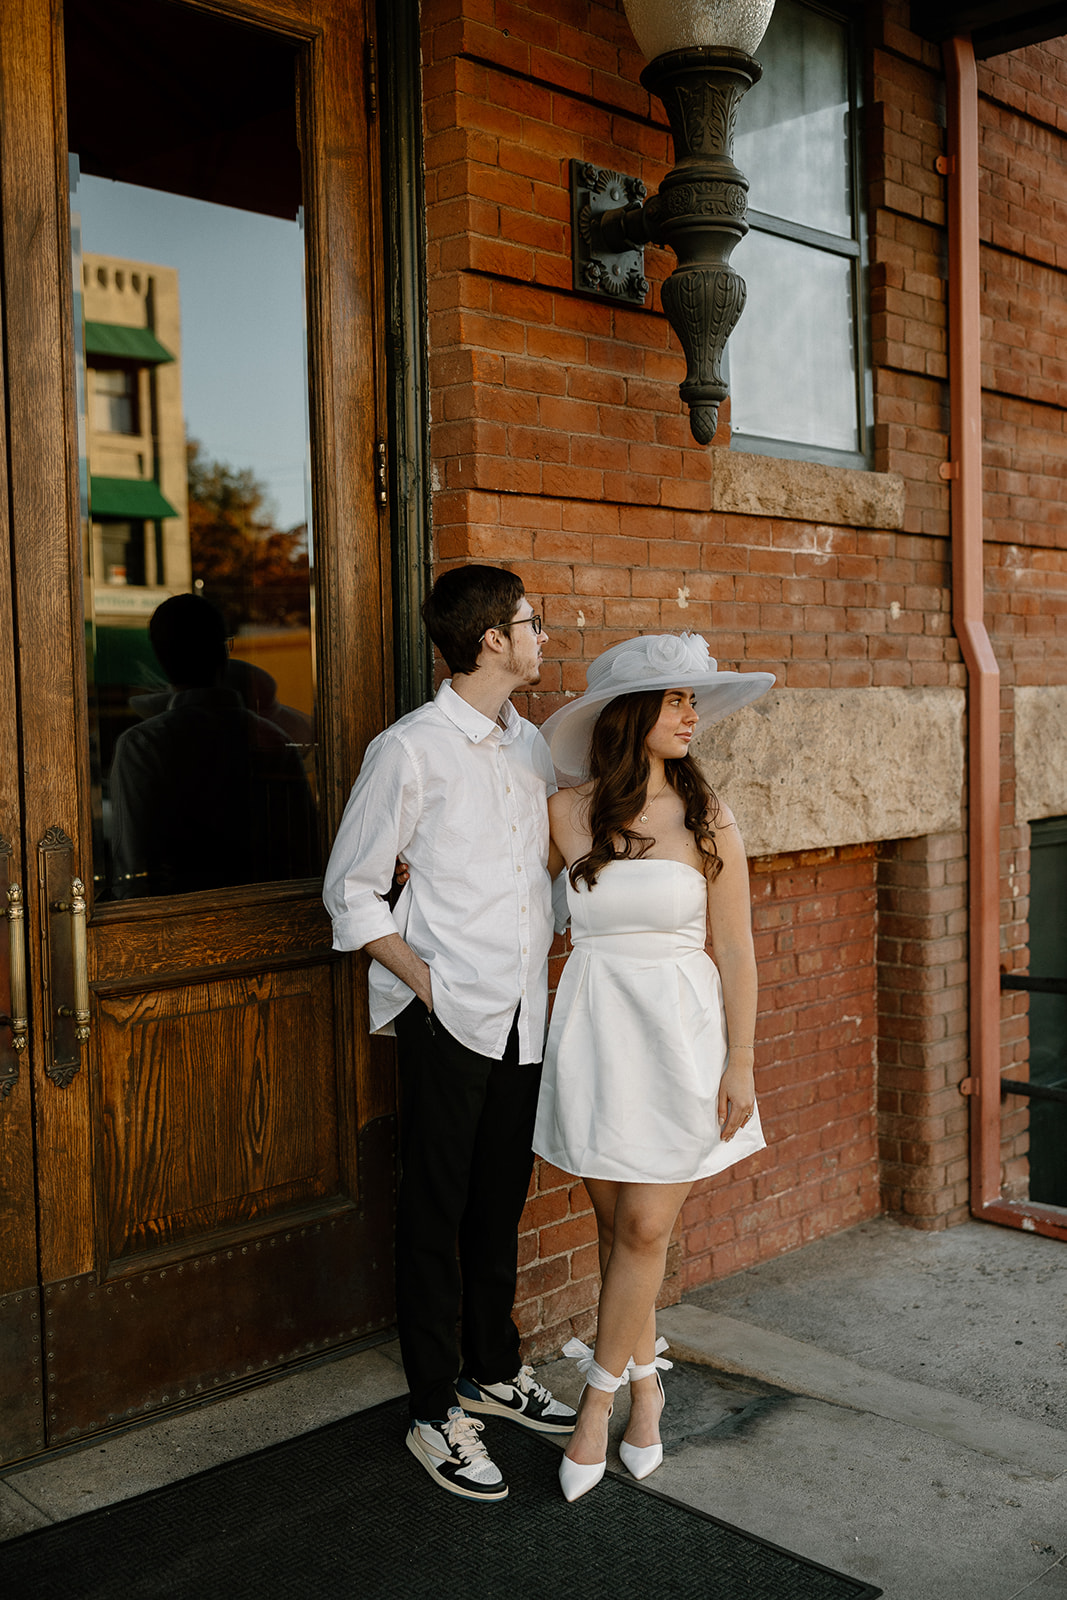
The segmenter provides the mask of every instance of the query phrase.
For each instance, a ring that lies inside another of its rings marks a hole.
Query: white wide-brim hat
[[[623,695],[680,688],[694,691],[697,714],[704,725],[715,722],[766,694],[776,682],[774,675],[766,672],[739,673],[719,670],[706,642],[699,634],[690,633],[641,636],[612,646],[593,661],[587,670],[587,692],[551,715],[541,727],[558,772],[577,779],[588,777],[590,748],[594,725],[604,706]]]

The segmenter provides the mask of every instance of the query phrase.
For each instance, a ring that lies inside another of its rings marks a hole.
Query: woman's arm
[[[716,825],[716,845],[723,864],[720,874],[708,884],[708,927],[715,959],[722,980],[729,1046],[727,1067],[720,1084],[718,1109],[723,1141],[729,1141],[751,1114],[755,1103],[753,1047],[758,985],[752,934],[749,876],[743,841],[730,811],[723,805]]]
[[[551,796],[548,803],[551,840],[549,869],[553,876],[565,865],[569,865],[587,852],[591,842],[584,825],[585,801],[588,785],[580,788],[561,789]],[[558,866],[553,866],[553,861],[558,861]]]

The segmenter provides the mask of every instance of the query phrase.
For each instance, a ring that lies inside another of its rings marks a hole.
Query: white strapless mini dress
[[[593,889],[568,887],[573,947],[559,984],[547,1044],[533,1144],[538,1154],[567,1173],[622,1182],[686,1182],[716,1174],[766,1146],[758,1110],[727,1144],[720,1139],[716,1100],[728,1050],[720,974],[705,950],[707,884],[701,871],[678,861],[646,858],[608,863]]]

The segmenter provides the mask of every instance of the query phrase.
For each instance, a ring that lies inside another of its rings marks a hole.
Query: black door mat
[[[557,1485],[558,1446],[507,1423],[490,1424],[492,1454],[510,1484],[508,1500],[479,1505],[439,1490],[405,1448],[406,1401],[392,1401],[149,1493],[0,1544],[0,1593],[8,1600],[413,1600],[454,1595],[470,1600],[874,1600],[882,1591],[805,1559],[612,1473],[578,1503],[567,1505]]]

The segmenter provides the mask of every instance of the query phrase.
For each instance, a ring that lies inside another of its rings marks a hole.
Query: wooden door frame
[[[395,711],[398,716],[425,702],[433,693],[433,651],[421,619],[421,607],[432,582],[432,517],[428,351],[429,345],[420,25],[417,5],[378,0],[378,66],[384,205],[387,385],[390,447],[387,466],[393,558]]]
[[[378,361],[386,328],[380,154],[367,110],[362,56],[374,33],[373,5],[328,0],[185,0],[188,9],[262,26],[297,42],[302,51],[300,110],[305,154],[308,336],[315,540],[315,591],[338,598],[331,607],[317,606],[314,631],[320,692],[321,822],[325,844],[331,840],[367,743],[392,716],[394,692],[391,651],[392,561],[389,520],[377,498],[377,442],[386,439],[389,409]],[[18,66],[0,121],[0,180],[7,248],[17,253],[19,293],[4,304],[12,425],[10,442],[12,530],[19,554],[14,576],[16,616],[32,637],[50,639],[44,670],[23,698],[24,748],[31,753],[24,830],[28,858],[50,829],[61,828],[73,843],[75,865],[84,881],[92,881],[84,630],[80,599],[82,572],[65,112],[62,7],[42,0],[37,6],[4,7],[0,13],[0,55]],[[59,1089],[41,1071],[46,1008],[38,982],[32,982],[31,1042],[24,1061],[27,1100],[32,1071],[39,1141],[38,1280],[55,1305],[91,1286],[100,1257],[91,1204],[93,1074],[91,1043],[72,1082]],[[390,1166],[395,1091],[391,1046],[369,1038],[365,979],[350,960],[334,967],[340,1056],[351,1089],[338,1109],[348,1120],[341,1137],[351,1195],[357,1195],[363,1159],[379,1175]],[[30,960],[37,969],[42,912],[34,860],[24,862]],[[387,1242],[392,1191],[358,1195]],[[424,489],[405,518],[419,539],[425,535]],[[346,139],[341,104],[362,106],[364,120]],[[272,896],[250,888],[233,896],[238,908]],[[33,1282],[35,1337],[39,1339],[40,1292]],[[101,906],[100,928],[119,916]],[[324,34],[333,27],[331,50],[323,50]]]
[[[0,1391],[0,1440],[7,1441],[7,1453],[30,1454],[44,1446],[41,1294],[38,1277],[37,1227],[34,1183],[33,1112],[29,1052],[15,1050],[10,1026],[0,1023],[0,1061],[5,1082],[0,1094],[0,1370],[5,1375]],[[4,645],[0,647],[0,723],[3,757],[0,761],[0,843],[6,869],[3,892],[11,885],[27,890],[18,756],[18,713],[14,650]],[[0,342],[0,640],[15,641],[14,611],[10,564],[11,540],[8,470],[8,433],[4,350]],[[0,921],[0,1011],[13,1012],[10,990],[12,930],[9,921]],[[0,288],[0,329],[4,323],[4,295]],[[26,921],[23,917],[21,937],[26,938]],[[8,1088],[8,1073],[17,1074]]]

